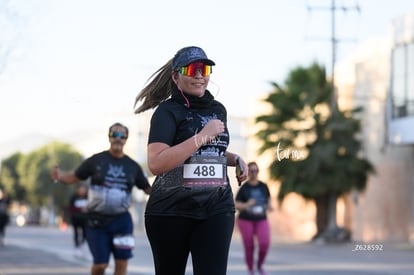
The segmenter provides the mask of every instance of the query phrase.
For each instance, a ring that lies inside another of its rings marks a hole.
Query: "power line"
[[[331,15],[331,35],[329,39],[331,43],[331,48],[332,52],[331,57],[331,69],[332,67],[331,77],[332,93],[333,93],[331,101],[331,111],[336,112],[338,108],[337,103],[337,96],[335,86],[335,75],[334,71],[336,60],[336,53],[337,45],[340,41],[336,34],[336,13],[339,9],[343,12],[355,11],[360,12],[360,8],[358,3],[356,1],[355,5],[350,6],[342,5],[337,5],[335,0],[331,0],[331,6],[316,6],[310,5],[308,0],[306,6],[308,11],[310,12],[314,10],[325,10],[330,11]]]

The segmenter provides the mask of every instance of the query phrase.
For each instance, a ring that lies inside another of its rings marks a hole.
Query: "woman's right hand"
[[[202,143],[208,143],[216,139],[217,136],[225,131],[225,123],[218,119],[213,119],[209,121],[199,133],[199,134],[205,142]]]
[[[247,208],[255,205],[256,203],[256,199],[251,198],[245,203],[247,204]]]

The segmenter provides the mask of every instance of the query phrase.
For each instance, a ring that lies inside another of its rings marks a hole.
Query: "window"
[[[403,44],[395,47],[392,53],[392,68],[391,91],[392,113],[392,118],[399,118],[409,116],[414,116],[414,44]]]

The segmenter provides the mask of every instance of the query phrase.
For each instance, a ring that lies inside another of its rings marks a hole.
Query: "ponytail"
[[[159,105],[163,101],[167,99],[171,96],[173,88],[175,84],[171,79],[172,65],[172,59],[154,73],[146,82],[150,81],[140,92],[136,97],[134,105],[135,110],[134,113],[137,114],[153,108]],[[141,101],[143,101],[141,105],[137,109],[137,104]]]

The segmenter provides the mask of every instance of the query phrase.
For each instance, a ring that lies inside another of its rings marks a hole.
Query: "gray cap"
[[[212,60],[208,59],[206,54],[205,53],[201,48],[194,46],[191,46],[183,48],[177,52],[173,59],[172,64],[172,69],[174,70],[181,67],[186,66],[196,61],[200,61],[208,65],[215,65],[215,64]]]

